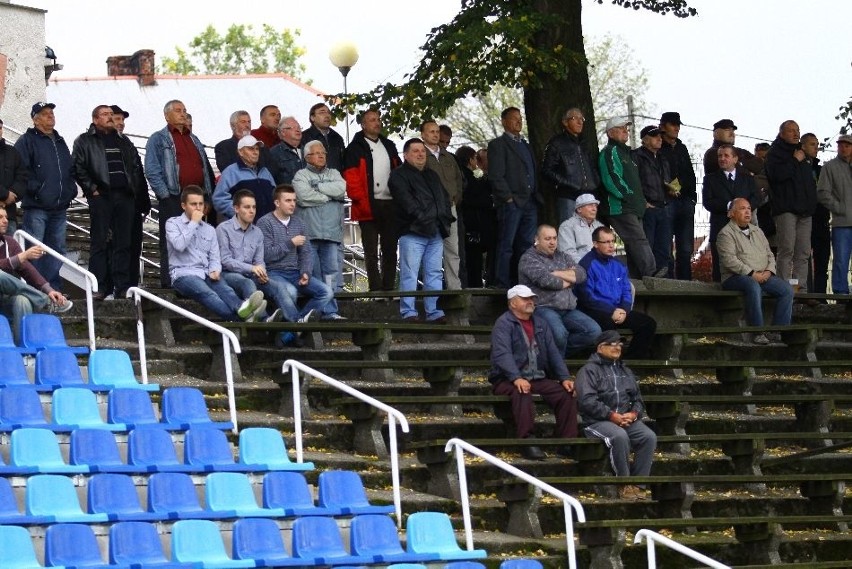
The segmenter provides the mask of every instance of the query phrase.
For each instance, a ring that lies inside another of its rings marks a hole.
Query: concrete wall
[[[30,116],[31,105],[36,102],[46,100],[45,63],[49,62],[45,58],[45,11],[4,2],[0,2],[0,116],[4,122],[4,136],[9,142],[17,139],[16,131],[22,131],[33,125]]]

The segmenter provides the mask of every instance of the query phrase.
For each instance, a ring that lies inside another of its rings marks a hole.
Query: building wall
[[[0,2],[0,73],[0,116],[4,122],[4,135],[10,142],[17,139],[16,131],[22,131],[31,126],[30,108],[36,102],[45,100],[46,94],[45,69],[45,11],[4,2]]]

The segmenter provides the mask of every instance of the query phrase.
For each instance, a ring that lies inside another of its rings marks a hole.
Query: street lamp
[[[332,64],[339,69],[343,77],[344,87],[344,95],[348,95],[347,80],[347,76],[351,68],[357,63],[359,55],[357,48],[351,41],[342,41],[333,45],[329,53],[329,59]],[[349,130],[349,114],[347,108],[346,113],[346,142],[348,146],[350,141]]]

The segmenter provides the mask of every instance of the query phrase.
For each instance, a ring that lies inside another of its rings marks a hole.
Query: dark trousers
[[[818,204],[812,219],[811,243],[812,247],[812,271],[811,280],[808,284],[808,291],[818,293],[826,293],[828,282],[828,267],[831,254],[831,229],[829,223],[829,212],[824,206]]]
[[[651,247],[656,267],[655,272],[668,268],[671,260],[672,232],[672,227],[668,212],[665,207],[648,207],[645,211],[643,218],[643,226],[646,237]]]
[[[171,284],[169,269],[166,235],[166,223],[169,218],[183,214],[179,195],[172,195],[158,200],[159,218],[159,228],[160,270],[160,284],[162,288],[170,288]]]
[[[554,412],[556,419],[554,436],[564,438],[574,438],[578,437],[577,402],[573,393],[567,392],[559,381],[548,379],[543,379],[530,382],[531,388],[528,394],[520,393],[515,385],[510,381],[500,381],[492,387],[493,394],[510,396],[513,417],[515,422],[517,438],[525,438],[534,435],[535,407],[532,398],[532,394],[538,394]]]
[[[123,295],[130,285],[130,238],[135,206],[134,196],[128,191],[110,191],[88,199],[91,223],[89,269],[102,285],[100,291],[107,295],[114,291],[118,295]]]
[[[146,215],[136,211],[134,213],[131,231],[129,279],[130,286],[137,286],[141,283],[140,261],[142,254],[144,236],[143,231],[144,222]]]
[[[397,252],[398,236],[396,226],[396,216],[392,200],[374,200],[372,204],[373,210],[373,220],[359,222],[370,291],[387,291],[396,289]],[[379,250],[381,246],[381,262],[379,256]]]
[[[667,205],[675,242],[675,253],[674,262],[670,264],[669,276],[676,279],[689,281],[692,277],[691,272],[691,266],[694,242],[694,221],[695,205],[691,200],[684,198],[679,198],[674,200]]]
[[[626,328],[632,330],[633,334],[631,341],[625,349],[623,356],[624,360],[635,359],[649,359],[651,348],[656,332],[657,324],[655,320],[646,314],[634,311],[629,311],[624,322],[618,325],[613,322],[611,313],[593,310],[588,310],[584,308],[584,312],[599,324],[602,330],[616,330],[620,328]]]

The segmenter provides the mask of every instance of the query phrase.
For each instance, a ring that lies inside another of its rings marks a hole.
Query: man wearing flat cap
[[[492,334],[490,380],[493,393],[510,397],[517,438],[535,438],[534,422],[535,410],[532,395],[537,393],[553,409],[556,419],[554,436],[562,438],[576,438],[578,433],[577,420],[577,407],[574,390],[574,384],[561,354],[557,348],[548,324],[542,318],[534,318],[536,294],[526,285],[516,285],[507,291],[509,309],[496,320]],[[541,460],[547,457],[538,446],[526,446],[523,451],[525,457],[532,460]]]
[[[735,133],[737,127],[731,119],[722,119],[713,124],[713,142],[711,146],[704,154],[703,162],[705,175],[720,170],[717,159],[717,152],[718,146],[725,143],[734,145],[736,136]],[[740,162],[752,175],[756,175],[762,172],[763,168],[763,161],[758,159],[749,151],[739,147],[735,147]]]
[[[644,231],[653,252],[656,268],[653,276],[662,277],[668,276],[671,257],[672,230],[667,208],[671,176],[668,163],[659,152],[662,145],[662,133],[657,125],[648,125],[641,130],[641,146],[633,151],[634,160],[638,166],[642,190],[646,201],[643,222]]]
[[[264,144],[252,135],[248,135],[241,138],[237,144],[238,160],[223,171],[213,193],[213,205],[219,215],[226,220],[234,217],[233,194],[240,189],[249,190],[255,195],[258,219],[275,209],[273,201],[273,191],[276,185],[273,176],[266,167],[259,164],[260,152]]]
[[[662,144],[659,153],[668,163],[672,180],[671,185],[667,190],[669,195],[668,211],[675,243],[675,256],[673,266],[674,271],[670,275],[679,280],[691,280],[691,265],[694,242],[694,220],[695,206],[697,202],[696,177],[691,157],[687,148],[678,137],[681,126],[681,118],[679,112],[663,112],[660,121]]]
[[[591,355],[588,362],[578,371],[576,385],[579,411],[584,423],[588,425],[584,430],[587,436],[602,439],[610,450],[610,458],[615,476],[646,476],[650,473],[656,442],[656,434],[641,421],[646,411],[635,374],[621,360],[623,340],[617,331],[607,329],[597,339],[596,353]],[[644,497],[644,491],[638,487],[629,485],[621,488],[620,494],[623,499],[639,499]],[[633,462],[629,462],[631,450],[633,454]]]

